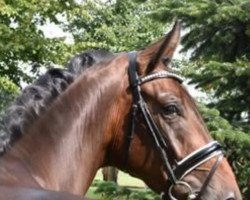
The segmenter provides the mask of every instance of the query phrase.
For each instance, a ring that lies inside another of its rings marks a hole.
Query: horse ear
[[[178,45],[180,39],[180,35],[181,25],[180,21],[176,21],[171,31],[163,38],[159,41],[147,47],[141,51],[139,53],[138,60],[140,64],[140,66],[144,68],[145,69],[139,69],[141,73],[145,72],[143,73],[147,74],[151,72],[156,68],[161,66],[165,68],[166,66],[171,60],[173,56],[175,50]]]

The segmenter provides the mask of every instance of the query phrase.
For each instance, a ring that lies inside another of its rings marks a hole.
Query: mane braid
[[[81,74],[88,68],[97,64],[108,61],[115,56],[111,53],[103,50],[96,50],[94,51],[90,51],[84,52],[75,56],[69,61],[67,69],[60,69],[56,68],[48,70],[45,74],[41,76],[31,85],[26,87],[12,105],[6,110],[5,115],[0,122],[0,155],[7,151],[15,141],[22,137],[22,136],[34,121],[40,116],[50,107],[52,103],[60,94],[64,92],[69,85]]]

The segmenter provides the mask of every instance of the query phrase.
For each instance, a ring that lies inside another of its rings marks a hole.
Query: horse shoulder
[[[16,187],[0,186],[0,200],[87,200],[79,196],[71,194],[64,192],[58,192],[41,189],[33,188]]]

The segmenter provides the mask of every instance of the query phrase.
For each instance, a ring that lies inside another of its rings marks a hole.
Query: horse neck
[[[48,111],[33,124],[23,138],[19,140],[5,156],[7,161],[11,156],[22,161],[33,178],[44,188],[55,190],[62,190],[77,194],[84,194],[92,181],[99,167],[103,165],[105,154],[105,149],[108,144],[108,139],[104,138],[104,134],[106,131],[112,105],[120,87],[121,73],[113,67],[99,67],[98,69],[87,72],[68,88],[55,102]]]

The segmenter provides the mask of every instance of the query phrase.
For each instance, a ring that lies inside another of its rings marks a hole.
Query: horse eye
[[[164,108],[164,115],[175,115],[179,114],[179,108],[178,110],[177,106],[172,104],[173,105],[169,105],[165,107]]]

